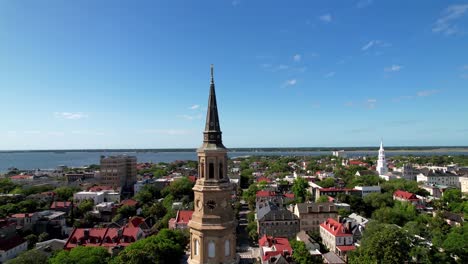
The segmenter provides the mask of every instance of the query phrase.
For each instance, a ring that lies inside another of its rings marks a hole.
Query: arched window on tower
[[[199,253],[199,242],[196,238],[194,241],[194,255],[198,255]]]
[[[212,179],[213,177],[214,179],[214,164],[210,162],[209,165],[208,178]]]
[[[202,160],[200,167],[200,177],[203,178],[204,178],[205,170],[205,165],[203,161]]]
[[[225,240],[224,249],[225,247],[225,256],[230,256],[231,251],[230,246],[230,240]]]
[[[219,163],[219,172],[218,170],[219,179],[223,179],[224,175],[223,174],[224,167],[223,169],[223,163]]]
[[[210,241],[208,244],[208,257],[210,258],[214,258],[215,256],[215,245],[214,241]]]

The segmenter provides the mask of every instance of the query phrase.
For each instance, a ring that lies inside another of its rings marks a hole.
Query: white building
[[[328,219],[320,225],[320,235],[322,239],[322,243],[332,252],[336,253],[341,257],[346,259],[347,253],[349,251],[355,250],[355,246],[353,244],[353,235],[350,229],[350,226],[346,226],[331,218]]]
[[[362,194],[362,197],[364,197],[370,194],[371,193],[381,193],[381,187],[379,186],[355,186],[354,189],[360,190]]]
[[[338,157],[347,158],[347,155],[345,151],[344,150],[340,150],[338,151],[333,151],[332,154],[333,156]]]
[[[383,142],[381,141],[378,157],[377,165],[376,170],[377,171],[379,175],[385,175],[388,171],[387,164],[385,156],[385,152],[383,146]]]
[[[9,239],[4,239],[0,240],[0,263],[4,263],[7,261],[16,257],[21,253],[27,250],[28,242],[19,236],[16,236]]]
[[[417,180],[417,182],[423,182],[429,185],[445,185],[460,188],[460,176],[454,174],[448,173],[443,173],[441,170],[440,172],[434,171],[430,171],[429,173],[425,174],[421,173],[416,176]]]
[[[111,202],[120,203],[120,193],[108,190],[104,190],[106,191],[99,191],[95,192],[91,191],[84,191],[76,193],[73,196],[73,200],[74,198],[75,202],[79,203],[84,200],[93,200],[95,204],[99,204],[105,202]]]
[[[464,176],[465,177],[459,177],[459,180],[462,194],[463,193],[468,193],[468,177]]]

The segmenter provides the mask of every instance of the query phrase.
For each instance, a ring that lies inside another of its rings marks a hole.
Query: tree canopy
[[[50,264],[105,264],[109,263],[110,255],[105,247],[86,247],[80,246],[75,248],[74,248],[69,251],[65,250],[61,250],[49,259]]]

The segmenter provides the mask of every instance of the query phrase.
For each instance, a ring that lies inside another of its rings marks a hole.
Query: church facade
[[[205,129],[203,133],[203,144],[197,151],[199,168],[198,166],[199,177],[194,187],[194,212],[188,225],[190,229],[190,256],[188,260],[189,264],[222,263],[237,263],[236,248],[236,228],[237,224],[231,203],[231,196],[233,189],[227,174],[227,150],[222,142],[222,133],[220,127],[216,98],[213,74],[213,66],[211,66],[211,81]]]

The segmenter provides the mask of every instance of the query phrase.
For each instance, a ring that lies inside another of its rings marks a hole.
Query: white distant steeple
[[[377,164],[376,171],[377,171],[379,175],[383,175],[387,173],[388,171],[387,165],[385,157],[385,152],[383,146],[383,141],[381,140],[380,148],[379,151]]]

